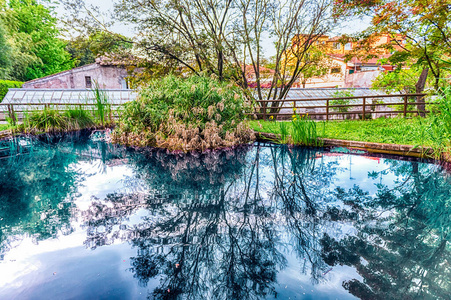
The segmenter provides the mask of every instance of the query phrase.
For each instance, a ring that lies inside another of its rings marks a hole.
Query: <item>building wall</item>
[[[364,72],[358,72],[351,74],[347,74],[345,80],[345,87],[348,88],[367,88],[371,87],[373,80],[382,72],[380,71],[368,71]]]
[[[94,87],[94,80],[99,84],[100,88],[111,89],[123,89],[123,79],[127,77],[128,75],[127,71],[123,68],[116,66],[105,66],[95,63],[52,75],[26,82],[23,84],[23,88],[42,88],[65,89],[83,89],[87,88],[86,83],[86,76],[91,77],[92,87]]]

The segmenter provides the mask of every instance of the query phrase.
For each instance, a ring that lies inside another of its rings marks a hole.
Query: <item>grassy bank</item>
[[[362,120],[341,121],[317,122],[318,137],[325,138],[348,140],[368,142],[382,143],[401,144],[419,146],[434,146],[434,140],[430,133],[431,121],[429,118],[418,118],[408,119],[398,118],[388,119],[383,118],[379,119],[360,121]],[[261,121],[251,121],[250,126],[256,131],[280,134],[280,126],[279,122],[269,121]],[[291,131],[292,122],[287,120],[286,125]]]

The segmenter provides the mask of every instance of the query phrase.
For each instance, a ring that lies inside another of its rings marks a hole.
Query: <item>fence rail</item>
[[[256,101],[259,105],[251,115],[255,115],[259,118],[267,119],[268,117],[279,118],[284,118],[292,116],[294,111],[299,112],[299,110],[316,110],[307,112],[310,116],[323,116],[323,119],[330,120],[332,116],[343,115],[361,115],[364,120],[367,114],[403,114],[405,118],[408,113],[416,113],[423,116],[431,111],[426,110],[426,105],[435,104],[432,102],[427,102],[423,101],[426,94],[422,93],[415,94],[370,95],[360,96],[342,97],[306,98],[291,98],[280,100],[262,100]],[[19,120],[23,119],[24,113],[47,107],[56,106],[62,111],[77,107],[95,107],[97,103],[38,103],[12,103],[0,104],[3,109],[3,114],[0,108],[0,121],[5,121],[8,116],[14,123]],[[370,103],[368,99],[383,99],[386,98],[402,98],[404,102],[384,102]],[[353,103],[343,104],[334,104],[333,100],[348,100]],[[379,108],[389,106],[401,106],[401,110],[395,108],[388,110],[382,110]],[[124,105],[119,103],[111,103],[111,107],[118,107]],[[301,105],[304,103],[313,103],[313,105]],[[408,100],[414,97],[415,101]],[[284,105],[291,102],[292,106],[288,105]],[[354,103],[359,100],[362,103]],[[319,104],[313,102],[324,102]],[[413,105],[417,109],[412,109]]]
[[[367,114],[402,114],[405,118],[408,113],[416,113],[422,116],[431,111],[426,110],[426,105],[434,104],[434,102],[425,102],[424,97],[428,94],[420,93],[414,94],[371,95],[363,96],[341,97],[313,98],[305,98],[299,99],[291,98],[279,100],[262,100],[256,101],[259,105],[253,114],[260,118],[266,119],[271,116],[275,119],[291,116],[295,113],[299,113],[299,110],[308,110],[315,109],[315,112],[306,112],[312,116],[324,116],[327,121],[331,116],[338,115],[361,115],[364,120]],[[368,103],[369,99],[375,100],[383,98],[402,98],[403,102],[386,102]],[[402,110],[397,109],[383,110],[379,108],[389,106],[401,106]],[[343,104],[333,104],[337,100],[348,100],[353,103]],[[301,104],[307,102],[310,103],[320,101],[325,104],[303,105]],[[360,107],[361,109],[349,111],[351,109]],[[292,105],[285,106],[286,103],[291,103]],[[415,101],[408,100],[414,97]],[[292,110],[293,112],[288,113],[287,110]],[[354,103],[357,100],[362,103]],[[417,109],[412,109],[413,105]],[[316,110],[324,110],[319,112]]]

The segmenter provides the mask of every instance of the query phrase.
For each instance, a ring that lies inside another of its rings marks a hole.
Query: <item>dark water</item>
[[[169,155],[162,151],[140,152],[111,145],[102,140],[102,134],[33,139],[23,138],[0,143],[0,299],[275,299],[450,299],[451,289],[450,243],[451,177],[437,165],[261,144],[226,151],[192,155]]]

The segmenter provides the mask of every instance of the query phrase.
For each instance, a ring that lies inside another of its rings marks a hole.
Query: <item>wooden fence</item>
[[[408,113],[416,113],[423,116],[431,111],[425,110],[425,105],[434,104],[433,102],[427,102],[423,101],[426,94],[420,94],[415,94],[376,95],[363,96],[320,98],[288,99],[280,100],[264,100],[256,101],[259,105],[254,114],[259,118],[266,119],[271,116],[275,119],[285,119],[292,116],[294,113],[303,114],[300,110],[323,110],[323,112],[307,112],[311,116],[323,116],[325,120],[330,120],[333,115],[361,115],[361,119],[365,119],[367,114],[402,114],[405,118]],[[403,102],[389,102],[379,101],[376,103],[371,103],[367,100],[374,99],[380,99],[382,98],[402,98]],[[323,101],[324,105],[306,105],[302,106],[302,102],[316,102]],[[349,100],[350,104],[333,104],[337,100]],[[390,110],[376,110],[380,106],[384,107],[392,106]],[[400,107],[401,105],[402,110],[392,110],[394,108]],[[293,111],[289,113],[283,112],[287,109]],[[409,101],[413,96],[415,101]],[[285,106],[286,103],[291,103],[292,105]],[[357,101],[361,100],[361,103],[354,103]],[[417,108],[412,110],[412,105]]]
[[[367,114],[403,114],[405,118],[408,113],[416,113],[422,115],[431,112],[425,109],[425,105],[434,104],[430,102],[417,101],[424,98],[425,94],[397,94],[395,95],[378,95],[343,97],[319,98],[288,99],[280,100],[261,100],[256,102],[259,104],[254,114],[259,118],[267,119],[272,116],[276,119],[290,118],[294,111],[299,114],[306,114],[299,111],[302,110],[324,110],[321,112],[307,112],[311,116],[323,116],[323,119],[329,120],[336,115],[361,115],[361,119],[365,119]],[[48,107],[61,107],[59,110],[63,111],[77,107],[95,107],[96,103],[7,103],[0,105],[7,108],[3,114],[0,111],[0,121],[6,121],[6,117],[10,118],[13,124],[22,119],[25,113],[30,112]],[[376,103],[370,103],[369,99],[380,99],[383,98],[402,98],[403,102],[387,102],[379,101]],[[376,110],[377,107],[382,107],[387,106],[397,107],[401,106],[402,110]],[[354,103],[344,104],[334,104],[333,100],[348,100]],[[322,101],[323,105],[303,105],[301,103]],[[113,109],[123,105],[124,104],[110,104]],[[413,96],[416,101],[408,102]],[[355,103],[355,100],[361,100],[361,103]],[[291,103],[292,105],[285,106],[286,103]],[[412,110],[412,105],[417,108]],[[283,112],[290,109],[289,113]],[[275,102],[278,106],[274,107]]]

